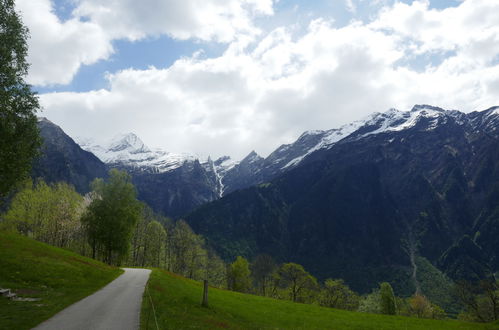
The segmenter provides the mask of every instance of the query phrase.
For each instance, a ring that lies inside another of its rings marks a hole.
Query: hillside
[[[0,295],[0,329],[29,329],[47,319],[66,307],[96,291],[114,279],[123,272],[120,269],[106,265],[95,260],[83,257],[71,252],[44,244],[16,234],[10,234],[0,231],[0,288],[9,288],[20,297],[38,298],[40,301],[12,301]]]
[[[497,231],[499,220],[497,208],[499,185],[498,135],[499,115],[496,108],[467,115],[435,108],[415,108],[410,114],[404,114],[394,111],[381,114],[348,137],[325,149],[313,152],[296,167],[269,182],[232,193],[193,212],[185,218],[196,232],[204,235],[224,258],[232,261],[238,254],[250,258],[262,253],[270,254],[282,262],[298,262],[319,278],[343,278],[356,291],[366,293],[383,281],[390,281],[398,294],[410,294],[411,257],[418,255],[426,258],[452,279],[483,278],[499,268],[497,253]],[[467,235],[475,240],[472,244],[463,239]],[[480,267],[465,267],[471,261]]]
[[[32,175],[34,179],[42,178],[47,182],[52,183],[64,181],[75,186],[76,190],[82,193],[87,193],[90,189],[89,185],[93,179],[106,177],[107,173],[106,165],[99,160],[95,155],[80,148],[62,129],[45,118],[40,118],[38,122],[38,127],[43,140],[43,144],[40,151],[40,155],[33,164]]]
[[[479,329],[499,329],[499,324],[482,324],[453,321],[444,321],[412,318],[399,316],[389,316],[352,312],[284,301],[212,288],[209,289],[209,308],[200,307],[202,292],[201,283],[186,279],[174,274],[159,270],[153,270],[148,285],[156,314],[157,321],[160,329],[210,328],[255,329],[375,329]],[[141,321],[141,329],[156,329],[156,326],[150,300],[146,291],[143,301]]]

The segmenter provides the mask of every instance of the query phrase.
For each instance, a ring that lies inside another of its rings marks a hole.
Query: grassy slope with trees
[[[110,282],[123,272],[119,269],[92,259],[18,235],[0,231],[0,288],[10,288],[21,297],[41,298],[41,301],[12,301],[0,295],[0,329],[29,329],[52,316],[59,311],[94,292]]]
[[[213,288],[209,290],[209,308],[201,307],[202,284],[156,268],[152,273],[148,284],[148,288],[143,299],[141,329],[157,329],[149,297],[150,293],[155,309],[159,329],[199,328],[239,328],[243,329],[260,328],[345,329],[499,329],[499,323],[483,324],[461,322],[452,320],[448,321],[421,319],[407,317],[359,313],[321,307],[314,305],[296,303]]]

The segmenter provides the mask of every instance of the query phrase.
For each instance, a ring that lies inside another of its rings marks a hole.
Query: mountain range
[[[196,232],[205,236],[209,244],[228,260],[238,255],[252,257],[265,252],[282,261],[296,261],[321,278],[342,277],[357,291],[366,292],[385,279],[399,284],[400,290],[411,290],[418,284],[411,276],[415,268],[414,257],[423,257],[452,279],[475,279],[490,276],[499,269],[499,177],[499,107],[468,113],[425,105],[416,105],[409,111],[389,110],[383,113],[375,113],[362,120],[332,130],[304,132],[294,143],[281,146],[264,158],[253,152],[238,162],[224,157],[215,160],[187,154],[174,154],[159,150],[150,150],[135,134],[125,134],[101,146],[84,139],[78,139],[79,146],[59,128],[45,119],[39,123],[45,141],[44,154],[35,166],[34,176],[45,177],[47,181],[65,180],[75,185],[80,192],[86,192],[92,178],[102,176],[106,169],[116,167],[130,171],[141,198],[157,211],[172,217],[184,216]]]

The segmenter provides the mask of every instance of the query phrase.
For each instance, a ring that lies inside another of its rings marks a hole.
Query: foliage
[[[185,221],[181,220],[174,222],[167,218],[155,214],[147,205],[143,210],[142,214],[133,231],[131,242],[131,251],[128,261],[129,265],[142,267],[151,266],[165,269],[190,278],[198,280],[207,279],[210,285],[225,288],[227,284],[226,264],[213,250],[206,248],[204,240],[200,235],[196,235]]]
[[[359,306],[359,297],[346,285],[342,279],[327,279],[324,283],[324,287],[321,291],[319,299],[319,302],[321,306],[350,310],[356,310]]]
[[[431,264],[426,258],[420,257],[416,257],[415,260],[417,267],[417,279],[426,298],[435,304],[441,306],[451,315],[455,316],[462,307],[459,302],[459,300],[455,294],[454,285],[453,281],[450,279],[438,269]]]
[[[367,295],[360,301],[358,310],[359,312],[368,313],[381,314],[381,296],[380,294],[379,289],[374,289],[371,293]]]
[[[304,269],[301,265],[294,263],[285,263],[279,268],[275,275],[278,286],[288,291],[290,299],[294,302],[304,302],[312,300],[318,288],[317,280]]]
[[[14,196],[9,209],[4,217],[7,226],[9,226],[22,234],[52,245],[60,247],[69,247],[77,237],[81,229],[79,219],[83,209],[83,197],[76,192],[73,187],[65,183],[59,183],[50,186],[41,181],[35,185],[29,184]]]
[[[87,232],[89,243],[92,247],[93,252],[92,257],[96,257],[98,252],[106,263],[113,264],[120,264],[124,257],[128,254],[133,230],[140,216],[142,205],[136,198],[136,192],[131,180],[130,175],[125,172],[113,169],[109,173],[109,177],[107,181],[100,179],[96,179],[92,184],[94,198],[81,220]]]
[[[177,275],[153,268],[148,285],[158,323],[159,329],[212,329],[216,328],[239,329],[373,329],[380,330],[403,329],[413,330],[418,329],[437,329],[441,330],[452,329],[470,330],[493,329],[495,325],[488,325],[455,321],[445,321],[413,318],[401,316],[391,316],[359,313],[355,312],[322,307],[310,304],[301,304],[259,296],[209,288],[209,308],[201,307],[201,299],[203,290],[202,283],[183,278]],[[142,300],[141,329],[157,329],[154,320],[152,307],[149,299]]]
[[[28,50],[27,46],[28,30],[22,23],[20,16],[15,10],[15,0],[0,0],[0,202],[18,182],[29,174],[33,158],[37,155],[37,151],[41,143],[38,130],[36,113],[39,108],[38,98],[24,79],[28,72],[29,65],[26,60]]]
[[[163,226],[157,221],[151,221],[146,227],[145,231],[144,248],[144,259],[143,266],[159,267],[161,263],[161,256],[164,251],[165,247],[165,242],[167,234]]]
[[[392,315],[396,314],[396,309],[395,296],[393,290],[391,286],[388,282],[384,282],[380,284],[380,291],[381,309],[381,313],[384,314]]]
[[[483,280],[476,284],[462,280],[457,283],[455,288],[459,298],[465,307],[465,311],[459,315],[459,318],[472,321],[485,322],[495,321],[499,320],[499,285],[498,281],[490,279],[488,280]]]
[[[407,312],[402,312],[403,314],[413,316],[420,318],[442,319],[446,317],[445,311],[441,307],[430,302],[430,300],[424,296],[420,294],[416,294],[409,298],[408,299],[408,305]]]
[[[241,292],[249,292],[251,287],[251,281],[250,274],[249,263],[244,257],[238,256],[235,261],[231,264],[228,276],[229,280],[228,279],[229,288],[234,291]]]
[[[175,224],[171,238],[171,242],[170,246],[171,252],[171,264],[168,269],[178,274],[195,279],[203,279],[205,274],[203,271],[205,269],[204,265],[206,261],[207,251],[203,249],[204,243],[204,239],[200,236],[195,234],[190,227],[185,221],[181,220]]]
[[[271,256],[267,254],[261,254],[256,257],[251,264],[251,272],[254,284],[258,293],[264,296],[268,295],[268,288],[271,284],[273,272],[276,270],[277,266],[275,262]]]
[[[37,302],[15,302],[0,296],[0,329],[29,329],[70,305],[96,291],[117,277],[123,271],[91,259],[80,256],[64,249],[54,247],[17,234],[0,231],[0,288],[10,288],[21,297],[42,298]]]

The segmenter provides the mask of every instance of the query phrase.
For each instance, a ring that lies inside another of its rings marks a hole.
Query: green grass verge
[[[50,246],[19,235],[7,233],[0,231],[0,287],[13,289],[20,296],[42,298],[36,302],[16,302],[0,296],[0,329],[29,329],[54,315],[59,311],[94,292],[114,279],[121,274],[122,270],[76,254],[66,250]]]
[[[295,303],[211,288],[209,292],[209,308],[201,308],[202,287],[201,283],[186,279],[168,272],[154,269],[148,283],[149,292],[153,302],[159,329],[175,329],[198,328],[205,329],[221,328],[240,329],[426,329],[499,329],[499,323],[491,324],[482,324],[461,322],[452,320],[444,321],[360,313],[333,309],[310,305]],[[157,329],[148,293],[146,290],[143,301],[141,319],[141,329]]]

